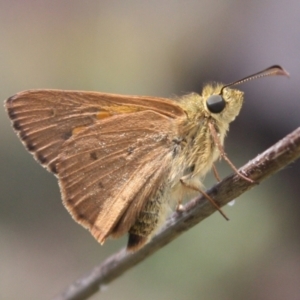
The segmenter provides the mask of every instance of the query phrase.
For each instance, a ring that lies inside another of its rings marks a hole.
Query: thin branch
[[[170,242],[181,234],[206,218],[216,211],[216,210],[205,197],[200,196],[187,203],[184,207],[183,212],[174,212],[157,235],[146,245],[140,251],[133,253],[129,253],[124,249],[106,259],[103,263],[96,267],[90,272],[72,284],[61,294],[53,300],[81,300],[86,299],[106,285],[143,260]],[[300,127],[251,161],[239,170],[242,173],[253,180],[258,183],[275,173],[300,157]],[[221,206],[225,205],[256,185],[255,183],[250,183],[235,174],[226,178],[206,192]]]

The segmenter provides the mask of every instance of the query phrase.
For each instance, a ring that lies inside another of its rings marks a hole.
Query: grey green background
[[[214,80],[227,83],[258,71],[275,63],[281,63],[291,74],[291,78],[267,78],[247,83],[239,87],[245,92],[245,102],[240,115],[232,125],[226,144],[226,151],[233,162],[239,167],[299,125],[300,38],[299,1],[219,1],[215,0],[193,1],[114,1],[0,0],[0,95],[3,100],[22,90],[36,88],[78,89],[117,93],[170,97],[194,91],[201,92],[203,83]],[[226,222],[217,213],[180,237],[106,287],[104,294],[96,294],[91,299],[218,299],[272,300],[300,298],[300,247],[299,240],[300,188],[299,181],[300,169],[299,161],[237,200],[235,206],[224,208],[232,221]],[[0,299],[49,299],[61,291],[70,283],[125,245],[126,239],[109,241],[102,248],[88,232],[74,222],[62,205],[56,179],[36,163],[14,134],[3,108],[0,116]],[[221,163],[218,167],[223,177],[232,172],[226,164]],[[210,174],[204,184],[209,187],[214,182]]]

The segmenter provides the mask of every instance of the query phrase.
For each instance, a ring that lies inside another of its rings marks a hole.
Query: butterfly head
[[[244,93],[238,90],[233,89],[229,88],[225,88],[221,85],[211,86],[213,85],[209,85],[204,88],[202,96],[204,103],[204,108],[207,115],[215,119],[216,121],[229,123],[232,122],[239,113],[243,103],[243,95]]]
[[[232,89],[228,87],[230,87],[255,79],[268,76],[281,75],[289,77],[289,74],[281,66],[275,65],[266,69],[254,74],[233,82],[229,84],[225,85],[208,86],[204,88],[202,96],[205,102],[204,106],[208,114],[218,121],[228,123],[232,122],[239,113],[242,105],[243,99],[243,93],[237,90]]]

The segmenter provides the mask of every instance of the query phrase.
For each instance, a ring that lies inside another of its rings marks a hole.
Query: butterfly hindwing
[[[94,236],[102,244],[110,234],[121,217],[126,220],[121,227],[121,232],[114,235],[120,235],[128,231],[133,224],[137,215],[143,207],[148,198],[152,195],[163,178],[167,176],[172,155],[172,121],[168,118],[152,111],[144,111],[129,115],[119,115],[102,121],[73,136],[64,145],[58,161],[58,176],[65,206],[76,220],[91,231]],[[131,214],[129,219],[123,216],[134,199],[135,215]],[[147,119],[147,123],[141,121]]]

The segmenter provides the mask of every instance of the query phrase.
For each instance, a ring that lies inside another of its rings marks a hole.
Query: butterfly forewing
[[[36,159],[50,171],[56,173],[57,158],[61,150],[62,144],[66,141],[77,131],[101,121],[101,119],[119,114],[126,114],[149,109],[172,118],[184,115],[182,109],[174,103],[167,99],[131,96],[124,96],[92,92],[49,90],[31,90],[19,93],[7,100],[6,107],[9,115],[13,122],[13,126],[29,151],[33,152]]]

